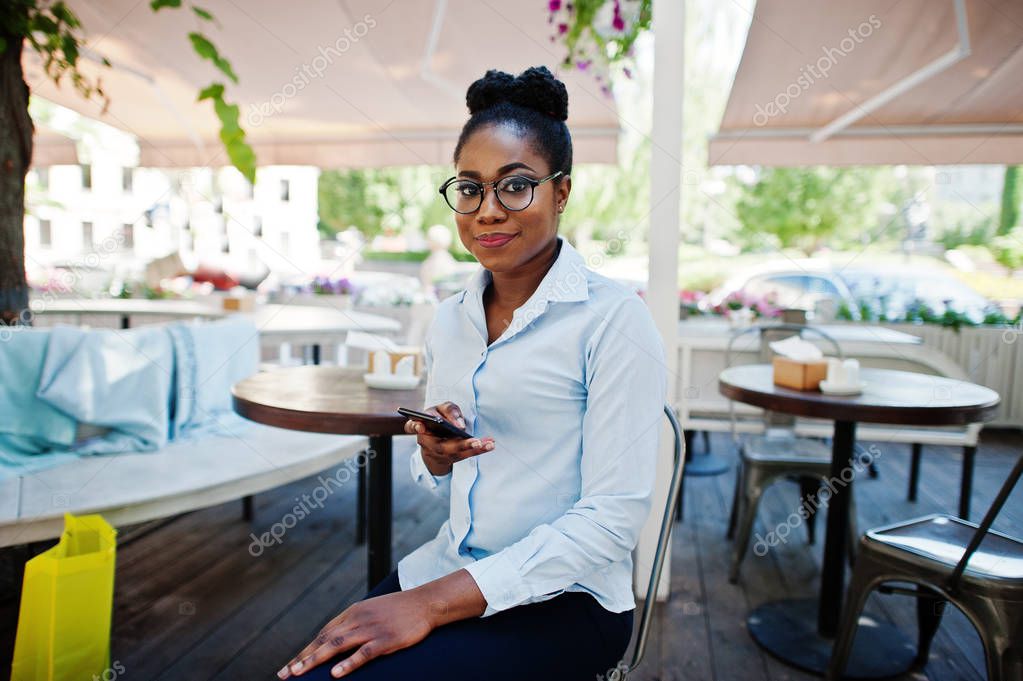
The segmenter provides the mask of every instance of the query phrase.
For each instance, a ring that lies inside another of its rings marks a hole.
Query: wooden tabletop
[[[842,421],[928,426],[961,425],[989,420],[994,417],[1000,400],[999,394],[988,388],[964,381],[924,374],[886,369],[861,368],[861,380],[866,384],[862,393],[850,396],[825,395],[819,391],[798,391],[774,385],[772,366],[763,364],[730,367],[719,374],[719,390],[725,396],[736,401],[771,410],[800,416]]]
[[[234,410],[244,417],[263,424],[300,431],[356,435],[390,435],[405,434],[404,425],[406,418],[396,412],[398,405],[420,410],[424,406],[425,376],[414,390],[389,390],[370,388],[363,380],[364,368],[321,366],[303,366],[258,373],[236,384],[232,389]]]

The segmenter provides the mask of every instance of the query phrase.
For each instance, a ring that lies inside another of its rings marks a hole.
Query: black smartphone
[[[440,416],[403,407],[398,407],[397,412],[410,419],[416,420],[424,424],[427,429],[432,434],[440,437],[459,438],[473,438],[472,435],[452,424]]]

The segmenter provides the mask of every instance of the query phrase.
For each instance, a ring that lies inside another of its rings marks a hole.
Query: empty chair
[[[734,541],[729,578],[732,583],[737,582],[741,564],[746,554],[760,499],[767,488],[779,480],[794,479],[800,483],[801,499],[809,543],[814,541],[814,526],[817,497],[822,482],[830,477],[831,449],[820,440],[795,436],[792,427],[794,419],[786,415],[764,412],[765,429],[763,434],[751,435],[739,441],[734,424],[734,411],[730,402],[733,425],[733,437],[737,442],[740,461],[736,471],[736,479],[727,536]],[[831,336],[813,327],[795,324],[776,324],[750,327],[733,334],[726,349],[726,366],[732,366],[735,353],[742,342],[757,343],[759,360],[770,363],[769,342],[796,334],[820,339],[828,344],[836,357],[843,358],[841,347]],[[855,537],[855,506],[850,511],[850,531]]]
[[[959,608],[976,627],[985,649],[989,681],[1020,681],[1023,677],[1023,541],[989,529],[1023,472],[1023,459],[1021,455],[980,525],[949,515],[930,515],[870,530],[862,538],[829,668],[828,679],[841,678],[854,640],[858,619],[869,594],[876,588],[883,593],[907,594],[916,597],[919,637],[916,667],[926,665],[931,641],[938,628],[944,608],[948,602]],[[914,584],[914,589],[891,586],[892,581]]]

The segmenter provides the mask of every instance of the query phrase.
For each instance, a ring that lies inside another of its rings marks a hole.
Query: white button
[[[471,520],[470,515],[466,514],[464,518],[465,523],[468,524],[469,524]]]

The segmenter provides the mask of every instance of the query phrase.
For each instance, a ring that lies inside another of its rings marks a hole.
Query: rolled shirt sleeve
[[[639,297],[627,297],[598,326],[585,346],[586,406],[582,421],[581,498],[555,521],[534,527],[525,537],[503,549],[466,566],[488,603],[483,618],[518,605],[550,599],[587,575],[630,558],[651,508],[659,440],[667,386],[667,376],[663,345],[647,307]]]
[[[450,499],[450,488],[452,473],[450,472],[443,476],[434,476],[426,466],[422,458],[421,448],[417,446],[416,450],[412,454],[410,458],[410,466],[412,479],[419,485],[429,490],[441,498],[448,500]]]

